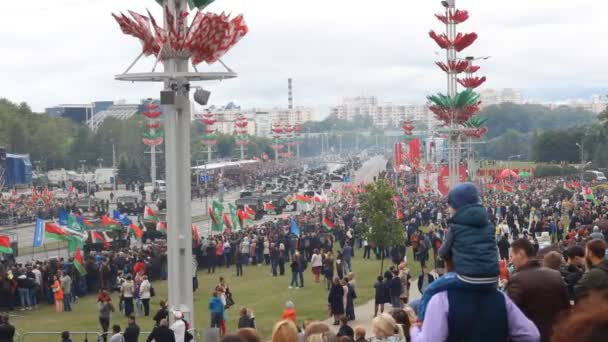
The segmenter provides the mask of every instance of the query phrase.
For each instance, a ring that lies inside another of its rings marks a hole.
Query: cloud
[[[287,105],[287,77],[294,78],[296,104],[325,108],[339,101],[342,96],[375,95],[386,102],[423,103],[426,95],[443,90],[444,77],[434,64],[439,49],[427,36],[429,29],[443,29],[432,15],[442,10],[439,1],[417,0],[306,0],[218,0],[208,8],[213,12],[244,13],[251,32],[223,60],[240,75],[238,79],[204,85],[213,91],[211,102],[219,105],[232,101],[246,107],[270,107]],[[119,82],[113,79],[114,75],[123,71],[139,52],[139,43],[133,38],[123,36],[109,13],[131,9],[143,13],[147,7],[160,18],[161,10],[153,0],[111,0],[97,1],[67,0],[47,1],[3,1],[3,10],[0,14],[0,39],[3,43],[2,53],[0,95],[15,101],[27,101],[35,110],[61,103],[81,103],[99,100],[124,98],[130,102],[157,95],[161,85]],[[590,96],[592,92],[606,92],[607,69],[603,68],[608,49],[604,41],[608,31],[603,15],[608,9],[608,3],[603,1],[526,0],[496,1],[458,0],[458,5],[470,11],[471,17],[460,29],[465,32],[478,31],[480,39],[466,54],[493,56],[490,60],[482,62],[482,73],[488,77],[487,88],[519,88],[539,99],[554,99],[571,93],[577,96]],[[149,58],[139,66],[140,70],[149,70],[154,62]],[[207,70],[219,68],[201,65],[198,69]]]

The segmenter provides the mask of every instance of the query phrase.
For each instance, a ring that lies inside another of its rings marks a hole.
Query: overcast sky
[[[426,95],[443,89],[445,77],[434,64],[439,49],[428,36],[429,29],[441,30],[442,26],[432,15],[442,10],[439,0],[217,0],[207,9],[214,12],[243,13],[251,31],[222,59],[240,75],[238,79],[207,85],[213,91],[211,103],[219,105],[232,101],[245,107],[285,106],[287,101],[287,77],[293,77],[295,104],[313,106],[325,117],[327,107],[340,101],[343,96],[375,95],[382,101],[398,103],[423,103]],[[109,13],[130,9],[143,13],[147,7],[160,18],[160,7],[152,0],[38,0],[16,1],[0,0],[0,96],[17,102],[26,101],[36,110],[62,103],[86,103],[96,100],[125,99],[130,102],[149,97],[158,97],[159,84],[136,84],[114,81],[113,75],[122,72],[139,53],[141,47],[135,38],[124,36]],[[466,51],[466,55],[491,55],[491,59],[482,63],[481,74],[488,77],[486,88],[520,88],[526,98],[541,100],[588,98],[595,93],[607,94],[608,26],[605,21],[608,10],[608,1],[588,0],[457,0],[459,8],[470,10],[471,18],[459,28],[465,32],[478,31],[479,41]],[[148,59],[138,64],[138,71],[149,71],[154,60]],[[218,66],[200,65],[199,70],[217,70]]]

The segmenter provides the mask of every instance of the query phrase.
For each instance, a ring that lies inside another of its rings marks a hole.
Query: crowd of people
[[[352,260],[357,249],[363,259],[384,258],[392,263],[375,284],[373,334],[376,339],[391,341],[574,341],[599,341],[607,338],[607,318],[608,263],[606,256],[608,229],[608,194],[597,188],[592,199],[582,191],[591,185],[582,183],[574,192],[558,191],[568,179],[521,180],[513,192],[498,191],[467,183],[453,189],[447,198],[427,193],[399,193],[393,198],[399,221],[403,223],[403,242],[392,246],[378,246],[363,236],[368,223],[359,216],[357,188],[334,193],[329,207],[313,206],[292,215],[201,238],[194,243],[195,266],[212,274],[219,267],[234,268],[235,277],[246,277],[248,265],[264,265],[273,277],[285,276],[285,288],[306,289],[304,273],[310,267],[312,281],[326,283],[328,313],[339,333],[323,322],[298,321],[294,303],[287,301],[282,317],[273,330],[272,341],[361,341],[367,339],[364,326],[348,326],[355,318],[357,284]],[[43,301],[56,305],[57,312],[70,310],[75,299],[88,293],[98,293],[100,326],[109,335],[111,312],[115,310],[130,318],[129,325],[135,325],[135,316],[150,316],[149,301],[155,280],[167,278],[165,246],[163,241],[155,241],[138,248],[126,248],[85,254],[86,275],[82,276],[73,269],[71,260],[49,260],[22,265],[4,264],[0,279],[0,306],[30,310]],[[235,334],[225,319],[225,309],[235,305],[227,281],[220,279],[209,300],[210,327],[217,328],[224,341],[258,341],[255,318],[251,309],[241,307],[238,328]],[[157,342],[187,340],[188,324],[180,312],[171,312],[163,302],[154,318],[156,327],[153,333]],[[411,283],[415,281],[408,266],[419,262],[422,271],[416,280],[421,299],[411,293]],[[119,292],[119,303],[113,307],[110,291]],[[127,333],[114,326],[112,331],[126,339]],[[323,223],[327,220],[336,226],[329,231]],[[177,324],[168,325],[169,314]],[[406,258],[410,249],[413,260]],[[383,182],[394,179],[389,174]]]

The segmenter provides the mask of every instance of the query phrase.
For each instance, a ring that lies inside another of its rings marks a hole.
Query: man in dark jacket
[[[128,319],[128,325],[123,334],[124,340],[124,342],[137,342],[140,333],[140,329],[138,325],[136,324],[135,317],[131,315]]]
[[[542,267],[539,261],[535,259],[534,248],[530,241],[522,238],[511,243],[511,261],[516,270],[507,285],[506,292],[511,299],[521,310],[537,327],[540,333],[542,342],[549,341],[552,333],[552,327],[561,312],[570,308],[570,304],[567,287],[558,271]]]
[[[0,341],[5,342],[12,342],[15,334],[15,328],[9,322],[9,316],[5,314],[1,316],[0,317]]]
[[[605,254],[607,246],[603,240],[596,239],[587,243],[585,256],[589,269],[582,277],[574,288],[576,300],[578,301],[588,295],[592,290],[600,290],[608,288],[608,260],[605,259]]]
[[[147,339],[147,342],[155,341],[156,342],[176,342],[174,333],[168,326],[168,322],[166,319],[162,319],[158,327],[155,327]]]
[[[575,300],[574,289],[578,282],[584,274],[584,268],[585,252],[583,248],[575,245],[567,249],[564,254],[566,258],[566,264],[561,267],[560,272],[568,288],[570,300]]]
[[[393,271],[392,278],[388,283],[390,295],[391,304],[393,308],[401,308],[401,304],[400,297],[402,290],[402,285],[401,280],[398,275],[400,270],[396,269]]]

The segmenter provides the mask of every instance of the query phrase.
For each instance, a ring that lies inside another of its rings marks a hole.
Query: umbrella
[[[526,178],[530,177],[532,175],[529,172],[523,171],[519,173],[519,177]]]
[[[499,173],[498,178],[502,179],[511,178],[518,178],[518,174],[512,170],[508,169],[505,169]]]

